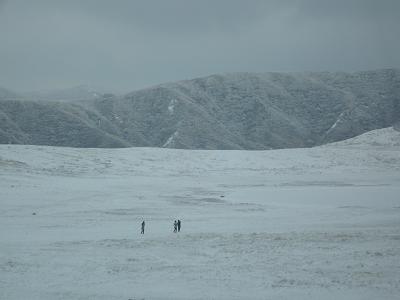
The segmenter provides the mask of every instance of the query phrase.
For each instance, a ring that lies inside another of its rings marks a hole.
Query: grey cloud
[[[306,1],[297,1],[297,5],[299,14],[305,17],[315,18],[319,20],[324,19],[335,19],[340,21],[344,19],[353,20],[353,21],[359,19],[367,21],[382,20],[389,18],[398,18],[400,15],[400,2],[396,0],[379,0],[381,1],[373,0],[337,0],[333,1],[319,0],[308,0]]]
[[[338,70],[346,71],[387,67],[400,67],[400,25],[400,1],[342,0],[331,1],[321,0],[266,1],[222,0],[158,0],[136,1],[72,0],[0,1],[0,38],[2,42],[0,49],[0,86],[21,90],[62,87],[84,83],[107,87],[116,90],[127,91],[166,81],[171,81],[216,73],[240,71],[257,72],[269,71]]]

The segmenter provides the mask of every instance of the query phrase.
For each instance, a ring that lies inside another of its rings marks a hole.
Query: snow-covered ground
[[[400,133],[389,128],[371,132],[351,140],[315,148],[265,151],[202,151],[141,148],[121,149],[84,149],[31,146],[0,145],[0,299],[215,299],[398,299],[400,292]],[[173,234],[173,220],[182,219],[182,232]],[[140,224],[143,219],[147,221],[145,235],[140,235]]]

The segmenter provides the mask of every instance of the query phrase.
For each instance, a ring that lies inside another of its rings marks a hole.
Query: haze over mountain
[[[12,100],[21,98],[21,96],[14,92],[8,89],[6,89],[2,87],[0,87],[0,100]]]
[[[36,100],[41,101],[39,100],[52,101],[63,101],[70,102],[83,101],[97,98],[98,97],[109,92],[100,88],[94,87],[87,85],[81,85],[70,88],[53,90],[47,90],[27,92],[22,94],[25,99],[32,100]]]
[[[121,96],[92,94],[83,101],[71,95],[72,104],[66,96],[61,99],[46,97],[37,101],[18,100],[7,94],[0,94],[0,143],[7,143],[86,147],[125,147],[134,146],[200,149],[262,149],[308,147],[349,138],[370,130],[391,126],[400,121],[400,71],[396,69],[379,70],[350,73],[315,72],[311,73],[234,73],[163,84]]]

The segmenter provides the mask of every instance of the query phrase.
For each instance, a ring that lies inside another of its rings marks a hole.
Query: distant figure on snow
[[[144,234],[145,225],[145,221],[143,220],[141,224],[141,234]]]
[[[181,222],[179,219],[177,222],[177,226],[178,232],[180,232],[181,226]]]
[[[172,232],[176,233],[177,231],[178,223],[175,219],[174,224],[174,231]]]

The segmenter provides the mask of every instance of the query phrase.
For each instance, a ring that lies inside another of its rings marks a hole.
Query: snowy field
[[[266,151],[193,151],[141,148],[119,149],[84,149],[32,146],[0,145],[0,299],[105,299],[336,299],[400,299],[400,133],[389,128],[371,132],[351,140],[315,148]],[[182,219],[182,232],[173,234],[173,220]],[[140,235],[140,223],[146,219],[146,235]]]

